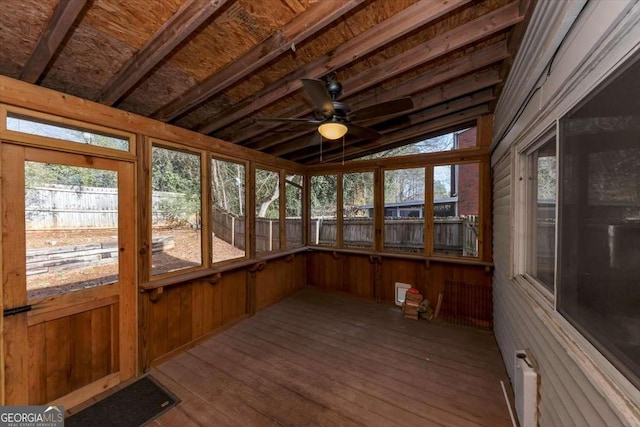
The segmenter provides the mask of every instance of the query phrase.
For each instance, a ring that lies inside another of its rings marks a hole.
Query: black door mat
[[[135,427],[143,425],[160,415],[177,404],[180,400],[149,376],[144,376],[133,383],[77,413],[65,419],[65,427],[109,426],[126,427]]]

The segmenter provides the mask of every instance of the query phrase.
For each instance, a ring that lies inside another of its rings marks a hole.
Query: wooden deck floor
[[[340,426],[428,426],[432,425],[461,426],[507,426],[512,425],[499,380],[511,390],[494,337],[489,333],[445,323],[404,320],[397,308],[306,289],[153,369],[150,373],[179,397],[183,402],[153,422],[154,426],[309,426],[313,425]]]

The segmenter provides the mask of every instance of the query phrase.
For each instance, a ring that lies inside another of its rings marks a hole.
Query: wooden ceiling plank
[[[46,26],[34,50],[22,70],[19,78],[24,81],[31,83],[36,83],[39,79],[60,47],[73,25],[79,15],[87,3],[87,0],[60,0]]]
[[[444,56],[449,53],[509,27],[523,19],[519,12],[519,6],[517,1],[509,4],[449,31],[388,60],[378,66],[370,68],[365,71],[342,82],[344,89],[343,98],[347,97],[399,74],[410,70],[420,65]],[[243,117],[256,109],[263,107],[260,97],[255,104],[251,104],[242,109],[242,114],[234,114],[233,112],[220,120],[216,119],[216,123],[227,123]],[[306,115],[312,111],[303,104],[298,103],[302,112],[296,116]],[[213,130],[212,125],[206,125],[197,129],[204,133]],[[279,126],[275,124],[262,129],[268,130]]]
[[[109,81],[97,96],[96,101],[109,106],[113,105],[140,81],[177,46],[196,31],[203,23],[224,7],[229,0],[187,0],[174,15],[161,26],[158,30],[119,70]]]
[[[400,132],[385,136],[379,140],[360,146],[352,146],[346,149],[344,153],[344,159],[349,160],[378,151],[382,148],[386,150],[403,145],[409,140],[418,141],[429,137],[429,134],[434,134],[438,133],[444,129],[451,128],[472,121],[481,115],[489,113],[488,103],[462,111],[459,111],[433,121],[428,121],[418,125],[405,129]],[[323,162],[328,162],[342,160],[343,156],[342,150],[339,147],[334,154],[323,155]],[[306,162],[310,165],[318,162],[318,153],[316,152],[314,161]],[[315,156],[307,156],[307,160]]]
[[[333,0],[320,2],[308,11],[298,15],[279,30],[260,43],[255,46],[239,58],[208,77],[203,81],[158,110],[152,116],[158,120],[169,121],[194,108],[244,78],[250,75],[258,69],[286,52],[294,46],[301,43],[308,38],[363,3],[364,0]]]
[[[316,59],[305,66],[274,83],[229,109],[227,113],[215,119],[197,126],[197,131],[204,133],[210,133],[252,113],[294,92],[302,87],[301,78],[318,78],[339,68],[379,48],[416,29],[425,25],[467,3],[470,0],[441,0],[437,1],[423,0],[400,12],[376,26],[351,39],[333,51]]]
[[[462,97],[498,84],[501,80],[497,69],[491,69],[479,74],[470,76],[463,79],[434,89],[428,92],[412,98],[414,102],[414,109],[417,113],[408,116],[409,118],[421,114],[420,110],[435,106],[444,102],[457,98]],[[282,156],[296,151],[305,148],[301,142],[307,134],[303,133],[299,139],[285,142],[276,146],[274,150],[265,150],[273,155]],[[368,120],[364,125],[369,126],[389,120],[391,117]],[[408,112],[401,114],[405,116]]]
[[[430,122],[463,111],[467,111],[472,108],[480,106],[487,106],[495,97],[492,89],[487,89],[482,91],[448,102],[439,105],[408,116],[406,121],[391,128],[385,129],[381,139],[370,141],[370,143],[379,146],[380,143],[385,144],[391,140],[393,142],[400,142],[402,137],[409,139],[421,136],[415,133],[416,126],[426,122]],[[359,146],[368,143],[364,140],[353,140],[346,143],[345,146]],[[341,151],[342,147],[334,149],[326,150],[327,154],[339,150]]]
[[[459,77],[472,71],[480,69],[506,58],[508,54],[506,42],[502,41],[432,69],[415,78],[385,90],[373,96],[362,97],[354,102],[349,102],[353,111],[379,103],[389,101],[415,93]],[[296,133],[285,137],[281,135],[270,138],[263,138],[248,144],[243,145],[259,150],[264,150],[291,140],[298,139],[312,132],[314,130]],[[427,106],[420,106],[420,98],[414,98],[415,111]],[[260,135],[265,131],[263,126],[260,130],[254,132],[254,136]],[[480,88],[476,88],[464,93],[469,93]],[[366,123],[376,123],[371,120]],[[239,142],[234,139],[234,143]]]

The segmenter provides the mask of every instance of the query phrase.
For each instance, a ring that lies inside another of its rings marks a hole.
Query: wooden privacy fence
[[[240,249],[245,250],[245,218],[236,216],[218,208],[214,208],[212,217],[214,237],[218,238]],[[260,218],[256,218],[256,251],[261,252],[274,250],[280,248],[279,227],[279,221],[275,219]],[[300,218],[287,218],[285,221],[285,231],[287,248],[298,247],[303,245],[302,222]]]
[[[474,216],[462,217],[434,218],[434,252],[441,254],[460,255],[474,257],[478,255],[478,217]],[[386,217],[384,225],[385,249],[417,252],[422,250],[424,246],[424,218],[408,218]],[[372,220],[364,218],[344,219],[343,224],[343,241],[345,246],[352,247],[371,247],[374,232]],[[337,228],[335,219],[326,219],[318,218],[311,221],[310,234],[312,242],[319,245],[335,245]]]
[[[118,228],[118,194],[116,188],[57,185],[43,187],[30,187],[25,189],[25,209],[27,229],[33,230],[87,228]],[[185,197],[182,193],[162,192],[154,191],[152,199],[153,225],[162,225],[170,213],[163,211],[164,201],[172,201]]]

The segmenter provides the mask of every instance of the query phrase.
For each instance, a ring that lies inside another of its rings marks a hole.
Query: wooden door
[[[2,143],[2,246],[4,383],[3,404],[12,405],[57,403],[69,407],[136,375],[136,308],[134,203],[135,199],[134,164],[129,162]]]

